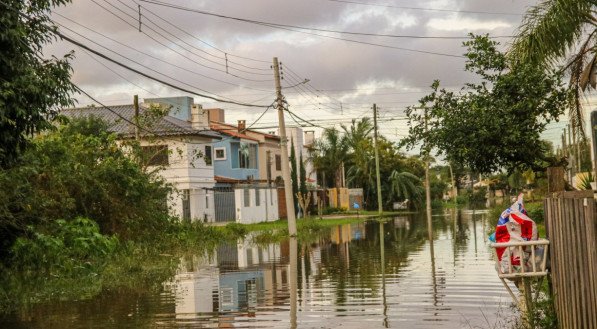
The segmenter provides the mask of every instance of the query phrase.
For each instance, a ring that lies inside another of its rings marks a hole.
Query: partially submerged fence
[[[550,250],[551,268],[555,307],[561,329],[576,328],[597,328],[597,235],[596,202],[592,191],[554,192],[552,197],[546,198],[544,205],[547,234],[551,246]]]

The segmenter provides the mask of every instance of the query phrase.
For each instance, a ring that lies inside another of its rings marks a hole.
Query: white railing
[[[509,242],[503,243],[491,243],[490,246],[496,251],[496,268],[500,279],[515,302],[518,303],[518,300],[504,279],[515,280],[532,277],[539,277],[547,275],[546,265],[549,241],[545,239],[539,239],[532,241]],[[502,255],[502,259],[507,259],[507,266],[505,272],[497,254],[497,248],[506,248]],[[520,256],[520,265],[512,265],[511,258],[511,254],[516,250]],[[543,247],[541,258],[539,262],[537,260],[537,247]]]
[[[511,279],[515,278],[524,277],[544,276],[547,275],[546,264],[549,240],[543,239],[538,239],[540,240],[500,243],[492,243],[489,245],[496,250],[496,263],[499,277]],[[511,253],[516,249],[520,257],[520,266],[513,266],[509,260],[508,263],[508,268],[505,273],[497,257],[497,248],[506,248],[501,258],[507,257],[507,259],[511,259]],[[537,247],[543,247],[540,264],[536,261],[537,252],[536,251]]]

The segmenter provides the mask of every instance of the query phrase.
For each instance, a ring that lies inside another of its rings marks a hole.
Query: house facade
[[[271,162],[272,153],[279,137],[246,129],[245,120],[240,120],[237,126],[215,121],[210,122],[210,128],[224,136],[221,140],[214,143],[214,155],[216,187],[216,208],[234,206],[234,218],[237,223],[253,223],[265,220],[270,221],[279,219],[277,188],[271,186],[272,176],[272,170],[276,164]],[[232,217],[229,211],[225,217]],[[226,220],[217,216],[216,220]],[[231,193],[226,197],[225,193]],[[207,116],[213,118],[215,115]]]
[[[65,109],[61,113],[69,117],[79,117],[94,116],[102,119],[108,123],[110,131],[115,132],[122,140],[135,138],[135,120],[143,121],[142,130],[137,129],[143,153],[147,155],[148,171],[156,170],[174,189],[168,201],[172,215],[177,216],[185,220],[199,220],[210,223],[215,219],[213,189],[215,185],[214,172],[214,165],[212,154],[214,142],[223,138],[220,134],[209,129],[208,122],[202,112],[201,106],[194,104],[192,97],[148,98],[139,107],[139,113],[136,118],[134,105]]]

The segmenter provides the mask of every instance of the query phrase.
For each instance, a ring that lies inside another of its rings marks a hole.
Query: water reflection
[[[268,244],[254,244],[252,235],[240,242],[221,244],[216,250],[198,251],[195,255],[178,258],[177,274],[162,285],[162,291],[146,295],[141,303],[131,292],[119,291],[118,301],[131,301],[121,313],[126,314],[137,307],[135,315],[141,319],[134,322],[136,327],[287,328],[312,328],[439,327],[443,328],[496,327],[497,312],[507,313],[510,300],[495,273],[489,247],[483,242],[486,213],[450,209],[433,215],[429,230],[427,214],[397,217],[384,222],[371,222],[337,226],[310,240],[289,240]],[[84,302],[67,303],[51,307],[40,305],[35,321],[26,321],[23,317],[0,321],[0,327],[52,327],[50,320],[65,324],[58,319],[69,319],[69,327],[126,327],[132,323],[114,315],[115,294],[102,293],[101,297],[88,301],[96,307],[86,307]],[[152,305],[140,309],[135,305]]]

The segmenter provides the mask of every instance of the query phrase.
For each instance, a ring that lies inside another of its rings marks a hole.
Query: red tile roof
[[[244,133],[238,132],[238,126],[228,124],[219,122],[211,121],[210,126],[211,129],[227,135],[236,137],[255,141],[259,141],[259,140]],[[266,138],[274,139],[278,140],[281,138],[278,136],[265,133],[253,130],[246,130],[252,133],[263,135]]]

